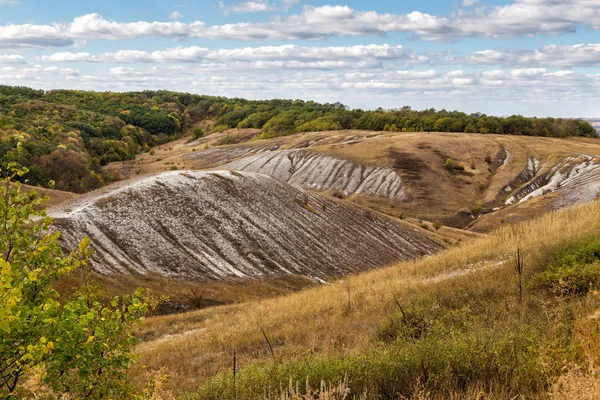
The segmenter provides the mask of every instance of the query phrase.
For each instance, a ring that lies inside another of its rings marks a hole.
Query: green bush
[[[445,168],[449,171],[454,171],[456,164],[454,160],[450,158],[448,158],[445,163]]]
[[[212,131],[213,133],[217,133],[226,131],[226,130],[230,129],[229,126],[225,125],[215,125],[214,127],[213,125]]]
[[[589,292],[590,288],[594,287],[600,283],[600,236],[593,236],[578,241],[569,243],[559,248],[549,255],[547,269],[537,276],[537,282],[548,289],[552,292],[563,296],[578,295],[583,295]]]
[[[194,139],[198,139],[204,136],[204,131],[202,128],[198,127],[197,127],[193,129],[192,134],[192,138]]]
[[[231,135],[227,134],[218,140],[215,144],[216,146],[220,146],[224,145],[233,144],[239,143],[241,140],[241,138]]]
[[[64,255],[58,243],[59,233],[54,230],[44,212],[35,210],[43,201],[32,191],[25,193],[19,184],[10,183],[15,176],[25,176],[27,171],[10,165],[9,177],[0,181],[0,396],[0,398],[40,398],[31,395],[25,382],[37,375],[48,388],[48,398],[124,399],[132,397],[132,387],[127,378],[127,370],[135,360],[132,350],[135,342],[131,331],[148,309],[139,289],[134,295],[104,301],[98,288],[86,279],[83,286],[73,288],[73,295],[63,297],[55,288],[60,279],[84,268],[88,261],[88,239],[84,239],[70,255]],[[36,223],[30,223],[36,217]]]

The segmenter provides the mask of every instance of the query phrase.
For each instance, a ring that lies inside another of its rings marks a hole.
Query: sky
[[[544,117],[600,117],[600,0],[436,0],[418,1],[396,0],[249,0],[173,0],[98,0],[0,0],[0,84],[27,86],[40,89],[74,89],[104,91],[167,90],[252,99],[288,98],[342,103],[354,108],[432,108],[502,115],[517,114]]]

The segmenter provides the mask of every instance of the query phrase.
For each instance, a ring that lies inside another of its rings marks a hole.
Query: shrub
[[[450,158],[448,158],[445,163],[445,168],[449,171],[451,172],[455,170],[456,164],[454,160]]]
[[[229,129],[229,126],[225,125],[217,125],[212,128],[212,132],[215,133],[223,132]]]
[[[600,282],[600,236],[592,236],[579,241],[569,243],[561,247],[550,254],[547,269],[539,274],[537,281],[552,292],[562,296],[579,295],[583,295]]]
[[[125,373],[134,360],[131,350],[135,342],[130,331],[148,309],[139,290],[132,296],[112,299],[105,303],[94,285],[86,283],[81,288],[75,288],[72,296],[62,297],[54,288],[59,279],[86,265],[89,254],[87,250],[88,239],[84,239],[70,255],[64,256],[58,242],[59,234],[52,229],[50,219],[35,209],[42,202],[33,191],[23,193],[19,184],[10,185],[13,177],[25,175],[26,169],[18,170],[13,165],[10,177],[3,180],[0,190],[0,309],[0,398],[39,398],[28,394],[24,382],[29,379],[41,379],[51,392],[63,394],[63,398],[131,398],[131,389]],[[38,222],[30,223],[36,217]]]
[[[333,190],[331,194],[332,196],[337,198],[340,199],[344,199],[346,197],[344,192],[336,189],[337,190]]]
[[[433,225],[433,226],[435,230],[439,230],[442,226],[441,222],[439,221],[435,221]]]
[[[478,201],[476,205],[471,209],[472,214],[477,215],[481,214],[483,211],[483,203],[480,201]]]
[[[220,146],[224,145],[240,143],[241,139],[235,136],[227,134],[219,139],[215,144],[216,146]]]
[[[204,131],[202,128],[198,127],[197,127],[193,129],[192,134],[192,138],[194,139],[198,139],[204,136]]]

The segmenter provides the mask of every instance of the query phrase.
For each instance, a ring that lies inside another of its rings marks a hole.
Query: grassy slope
[[[491,236],[478,239],[430,257],[351,277],[335,283],[279,298],[231,306],[213,308],[191,313],[153,318],[146,321],[139,333],[145,340],[138,348],[143,364],[152,370],[166,369],[173,377],[168,385],[180,392],[188,392],[216,373],[230,368],[233,349],[237,350],[239,363],[243,366],[254,360],[266,360],[271,358],[259,326],[264,327],[279,359],[286,360],[326,356],[338,357],[372,349],[377,343],[374,338],[381,325],[397,312],[394,296],[406,306],[425,296],[449,297],[455,293],[494,294],[486,303],[494,313],[515,308],[517,291],[512,258],[519,247],[525,255],[527,269],[540,268],[548,251],[568,241],[600,232],[600,201],[568,211],[549,213],[538,218],[512,226],[505,226]]]
[[[227,161],[227,151],[235,158],[235,151],[242,148],[285,149],[304,148],[355,161],[367,165],[385,166],[394,168],[407,182],[409,194],[415,199],[410,202],[395,202],[369,196],[353,196],[347,200],[395,216],[403,215],[432,222],[439,220],[448,223],[460,212],[468,212],[480,205],[497,200],[502,189],[526,168],[528,156],[553,164],[569,156],[584,154],[600,157],[600,139],[568,138],[562,139],[518,136],[447,133],[401,133],[354,131],[313,132],[266,140],[251,140],[244,143],[222,146],[215,146],[225,136],[238,137],[247,139],[258,134],[257,130],[232,130],[210,135],[196,142],[187,143],[188,139],[183,139],[158,147],[153,155],[146,153],[140,156],[133,162],[111,164],[109,168],[125,177],[163,171],[176,167],[180,169],[193,169],[215,167]],[[502,222],[514,222],[539,215],[547,210],[548,202],[518,205],[502,211],[485,215],[473,228],[480,232],[488,232],[500,226]],[[486,156],[496,157],[503,148],[510,153],[508,163],[489,174],[490,165],[485,161]],[[447,157],[465,165],[466,172],[450,173],[443,167]],[[213,153],[201,153],[207,149],[221,149],[220,158]],[[193,153],[201,154],[196,158],[188,158]]]
[[[80,196],[79,194],[63,191],[43,188],[35,187],[28,185],[22,185],[22,190],[33,190],[41,197],[48,197],[48,199],[43,205],[43,207],[50,208],[67,202],[75,199]]]

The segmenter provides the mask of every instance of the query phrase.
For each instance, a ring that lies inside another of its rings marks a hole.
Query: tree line
[[[56,188],[76,192],[83,192],[100,187],[112,179],[101,168],[109,162],[133,159],[139,153],[187,134],[198,136],[198,127],[204,121],[211,121],[214,130],[253,128],[261,130],[260,138],[279,137],[299,132],[340,130],[347,129],[400,132],[453,132],[561,137],[577,136],[598,137],[597,133],[589,123],[575,119],[545,118],[528,118],[517,115],[506,117],[491,116],[479,113],[469,114],[457,111],[428,109],[419,111],[407,107],[391,110],[371,110],[351,109],[340,103],[319,103],[312,101],[277,99],[261,101],[161,91],[148,91],[121,93],[68,90],[41,91],[23,87],[0,86],[0,168],[14,162],[30,169],[27,179],[33,185],[47,186],[48,182],[56,181]]]

